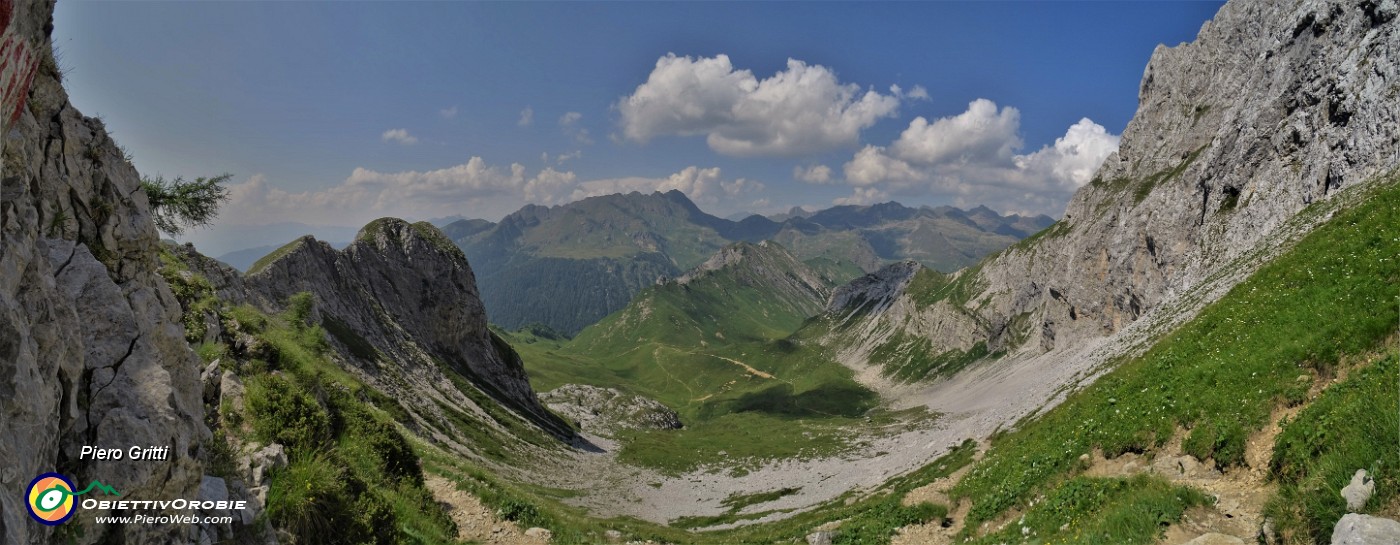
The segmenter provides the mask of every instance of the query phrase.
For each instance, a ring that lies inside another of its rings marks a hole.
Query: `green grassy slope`
[[[1348,483],[1357,469],[1367,469],[1375,481],[1375,493],[1362,511],[1372,513],[1389,508],[1393,517],[1395,499],[1400,492],[1400,462],[1396,445],[1400,443],[1400,383],[1400,355],[1393,351],[1382,359],[1363,368],[1341,383],[1330,388],[1316,401],[1285,426],[1277,439],[1271,465],[1271,475],[1281,488],[1266,510],[1287,543],[1327,542],[1336,521],[1346,513],[1344,499],[1336,492]]]
[[[431,544],[455,542],[456,528],[425,487],[419,459],[398,424],[409,418],[402,405],[369,387],[331,361],[325,330],[308,322],[311,297],[294,297],[286,312],[270,316],[247,305],[235,306],[217,299],[210,283],[167,250],[161,254],[162,273],[185,310],[186,322],[202,324],[206,312],[216,317],[226,330],[243,334],[243,342],[227,343],[227,335],[214,342],[196,345],[197,352],[207,361],[219,360],[221,368],[239,377],[246,386],[241,408],[234,403],[205,407],[213,434],[203,451],[208,472],[233,481],[244,479],[235,465],[236,449],[251,443],[284,445],[291,464],[272,473],[265,513],[272,525],[301,541],[332,544]],[[203,328],[187,330],[188,340],[198,344],[205,334]]]
[[[1041,494],[1052,493],[1073,482],[1077,457],[1099,447],[1107,454],[1151,451],[1169,439],[1178,425],[1190,430],[1183,447],[1189,453],[1227,465],[1242,463],[1246,437],[1261,428],[1275,405],[1303,403],[1313,375],[1329,375],[1342,358],[1376,349],[1396,328],[1400,275],[1400,191],[1393,180],[1355,208],[1344,210],[1173,333],[1037,419],[996,439],[985,459],[953,490],[974,502],[967,524],[971,528]],[[1375,446],[1396,444],[1396,389],[1353,386],[1360,393],[1328,392],[1336,401],[1320,401],[1287,427],[1278,441],[1283,453],[1275,461],[1275,477],[1285,482],[1284,495],[1333,496],[1350,464],[1377,468],[1383,481],[1395,479],[1396,451]],[[1296,525],[1312,539],[1320,539],[1339,515],[1331,499],[1298,509]],[[1110,500],[1086,516],[1101,523],[1139,500]],[[1090,535],[1054,531],[1039,538],[1055,542],[1094,543]],[[1355,421],[1341,418],[1359,411],[1358,403],[1387,408]],[[1343,440],[1357,444],[1354,457],[1338,452]],[[1385,364],[1358,375],[1374,377]],[[1333,434],[1325,442],[1317,433]]]

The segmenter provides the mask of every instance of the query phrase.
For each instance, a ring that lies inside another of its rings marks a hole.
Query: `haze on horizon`
[[[198,244],[239,227],[283,223],[352,227],[385,215],[422,219],[455,215],[496,220],[528,203],[554,205],[605,193],[681,190],[707,212],[722,216],[895,200],[907,205],[988,206],[1002,213],[1061,215],[1069,197],[1113,150],[1134,110],[1144,61],[1158,44],[1188,42],[1221,5],[1213,2],[1157,3],[700,4],[402,3],[317,4],[61,2],[57,8],[55,41],[75,105],[102,118],[126,146],[143,176],[190,177],[232,173],[231,196],[217,225],[187,235]],[[251,240],[243,247],[276,242]]]

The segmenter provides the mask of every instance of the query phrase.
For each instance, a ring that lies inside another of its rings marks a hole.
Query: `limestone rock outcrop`
[[[634,429],[649,429],[666,430],[682,428],[682,423],[675,411],[656,400],[623,392],[616,389],[576,384],[568,384],[541,394],[540,398],[548,407],[560,415],[573,421],[584,431],[609,435],[621,430]]]
[[[3,22],[3,123],[3,179],[0,183],[0,460],[0,542],[17,544],[57,542],[57,529],[30,522],[24,499],[26,487],[39,474],[56,470],[84,484],[98,479],[130,498],[162,499],[197,498],[204,473],[198,458],[209,433],[202,420],[200,362],[184,340],[179,305],[158,272],[158,237],[137,173],[98,119],[83,116],[69,103],[51,49],[53,1],[5,2]],[[82,525],[83,531],[66,533],[77,542],[175,543],[196,541],[196,526],[162,524],[94,525],[91,518],[109,513],[82,508],[67,525]],[[84,445],[105,448],[169,446],[170,459],[146,461],[80,459]]]
[[[428,399],[440,395],[449,407],[480,405],[464,396],[452,383],[448,372],[462,376],[490,397],[558,435],[572,435],[568,428],[541,405],[514,350],[490,331],[472,271],[462,252],[436,228],[425,222],[412,224],[388,217],[366,225],[348,247],[339,251],[311,237],[303,237],[282,248],[243,278],[251,297],[277,309],[298,292],[310,292],[315,300],[313,320],[322,324],[348,364],[358,367],[375,386],[406,405],[416,405],[430,413],[436,410]]]
[[[1351,513],[1342,517],[1335,526],[1330,541],[1331,545],[1368,545],[1400,542],[1400,522],[1393,520],[1374,516]]]

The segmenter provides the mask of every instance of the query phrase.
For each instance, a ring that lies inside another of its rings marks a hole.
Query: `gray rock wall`
[[[133,499],[196,498],[203,472],[195,458],[208,433],[202,422],[198,360],[183,339],[178,304],[157,272],[157,236],[137,174],[99,120],[83,116],[69,103],[49,47],[53,2],[6,2],[3,42],[9,52],[0,71],[7,89],[14,80],[18,91],[3,97],[3,180],[0,184],[0,461],[0,541],[7,543],[68,542],[51,528],[30,521],[22,499],[26,487],[37,474],[57,470],[84,484],[97,478]],[[78,543],[103,541],[143,543],[191,541],[196,527],[187,525],[91,525],[92,517],[106,513],[81,509],[67,525],[84,524]],[[80,461],[79,450],[84,445],[125,449],[135,445],[171,446],[170,461]]]

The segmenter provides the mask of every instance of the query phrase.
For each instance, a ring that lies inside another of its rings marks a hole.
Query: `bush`
[[[506,520],[518,522],[527,526],[536,526],[538,522],[542,521],[542,514],[538,507],[531,503],[517,499],[506,499],[498,509],[498,515],[502,518]]]
[[[268,497],[267,512],[274,524],[295,536],[297,543],[355,544],[391,544],[396,542],[398,527],[393,509],[353,474],[345,469],[343,462],[325,451],[296,455],[288,466],[274,474]]]
[[[320,447],[330,438],[330,417],[324,408],[298,385],[281,376],[265,375],[250,380],[246,390],[248,408],[253,417],[252,424],[255,436],[261,441],[280,443],[294,450]]]
[[[354,448],[363,449],[374,465],[374,469],[388,481],[394,483],[404,480],[421,485],[423,481],[420,464],[417,456],[410,447],[407,439],[391,424],[377,418],[361,405],[354,405],[343,410],[341,414],[347,442],[352,444]]]
[[[312,311],[314,307],[314,299],[310,292],[303,291],[293,295],[288,298],[288,307],[285,315],[288,322],[295,328],[299,330],[309,325]]]
[[[300,541],[311,542],[320,542],[327,536],[345,533],[345,528],[339,526],[348,516],[346,477],[344,470],[322,453],[294,456],[289,465],[273,475],[268,497],[267,512],[277,526],[286,529]]]

